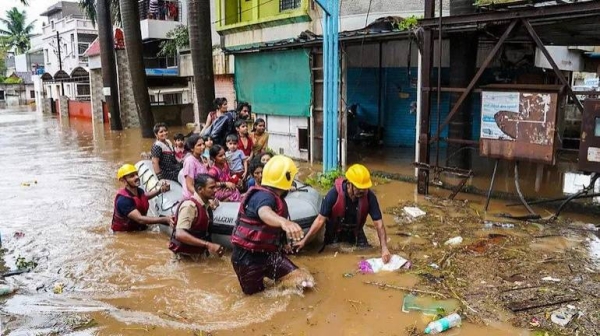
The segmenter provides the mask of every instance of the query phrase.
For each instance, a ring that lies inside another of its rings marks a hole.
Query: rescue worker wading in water
[[[364,225],[369,214],[377,231],[381,247],[381,255],[384,263],[389,262],[391,255],[387,247],[387,237],[378,202],[374,193],[370,190],[372,183],[368,169],[364,165],[356,164],[348,169],[345,175],[345,179],[339,178],[335,181],[335,185],[327,194],[322,204],[320,212],[303,240],[294,245],[295,250],[300,250],[326,223],[325,239],[322,251],[326,245],[344,242],[361,247],[370,247],[364,232]]]
[[[261,186],[253,186],[247,193],[240,205],[238,221],[230,239],[233,246],[232,263],[243,292],[248,295],[263,291],[265,287],[263,281],[265,277],[278,281],[294,278],[295,273],[300,274],[298,267],[287,258],[283,251],[286,240],[296,242],[303,238],[303,231],[299,225],[289,220],[287,205],[284,198],[292,187],[294,178],[298,170],[292,159],[278,154],[268,161],[263,170]]]
[[[149,200],[164,192],[170,190],[170,185],[167,183],[163,183],[160,188],[147,194],[140,187],[140,181],[137,168],[130,164],[125,164],[118,169],[117,176],[118,180],[125,186],[117,192],[114,202],[114,210],[111,228],[114,231],[141,231],[147,229],[147,225],[152,224],[158,224],[173,225],[173,217],[150,217],[146,216],[149,208]]]
[[[217,244],[211,242],[210,233],[213,222],[213,213],[209,201],[214,198],[216,185],[214,178],[207,174],[198,174],[194,180],[195,193],[188,199],[182,202],[178,207],[175,227],[169,244],[169,248],[173,253],[194,256],[199,256],[208,252],[221,257],[224,251],[223,247]]]

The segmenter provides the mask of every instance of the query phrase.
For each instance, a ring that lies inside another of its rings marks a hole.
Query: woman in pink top
[[[206,174],[207,170],[206,167],[202,161],[202,156],[205,148],[203,139],[199,135],[195,134],[186,139],[186,149],[190,152],[184,159],[182,172],[185,182],[183,185],[183,196],[185,200],[194,195],[194,179],[199,174]]]

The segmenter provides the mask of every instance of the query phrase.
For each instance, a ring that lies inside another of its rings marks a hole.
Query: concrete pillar
[[[67,119],[69,115],[68,104],[69,98],[66,96],[60,96],[59,99],[59,113],[61,116],[62,117],[67,117]]]
[[[51,99],[49,98],[42,98],[40,99],[41,103],[41,110],[43,114],[50,114],[52,113],[51,108]]]
[[[99,123],[104,123],[103,110],[103,104],[104,96],[102,90],[102,76],[101,69],[92,69],[89,74],[90,80],[90,85],[92,114],[92,118],[94,122]]]

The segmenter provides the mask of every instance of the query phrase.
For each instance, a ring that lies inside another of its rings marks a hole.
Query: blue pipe
[[[338,22],[339,18],[339,2],[336,0],[317,0],[316,2],[322,7],[325,13],[323,20],[323,73],[324,77],[323,108],[323,172],[327,172],[338,168],[338,139],[339,81],[339,26]]]

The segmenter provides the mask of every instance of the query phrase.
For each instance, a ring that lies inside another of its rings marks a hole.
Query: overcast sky
[[[12,7],[16,7],[20,10],[25,10],[27,14],[27,18],[28,22],[35,20],[37,20],[35,24],[35,33],[41,33],[42,22],[47,19],[44,17],[38,16],[49,7],[54,4],[58,2],[58,0],[28,0],[30,6],[23,6],[20,2],[20,0],[0,0],[0,17],[5,18],[6,16],[5,14],[7,10],[11,9]],[[76,1],[69,1],[72,2],[78,2]]]

